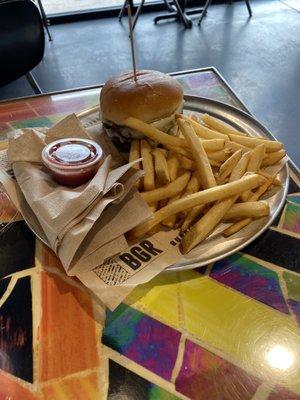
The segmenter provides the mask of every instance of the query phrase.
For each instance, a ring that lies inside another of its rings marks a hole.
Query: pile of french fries
[[[181,250],[184,255],[201,242],[222,222],[230,223],[222,233],[225,238],[232,235],[248,225],[255,219],[267,216],[270,212],[268,204],[260,199],[271,187],[280,186],[280,182],[276,175],[268,174],[265,168],[279,162],[285,155],[282,143],[257,137],[249,137],[246,133],[238,131],[221,121],[207,114],[201,116],[177,114],[176,121],[180,132],[179,136],[171,136],[136,118],[127,118],[123,124],[140,132],[146,138],[132,141],[129,157],[129,162],[142,158],[141,165],[136,164],[136,168],[143,168],[145,175],[137,185],[140,193],[153,212],[153,218],[130,231],[128,237],[133,240],[138,239],[161,225],[170,228],[180,228],[182,235]]]

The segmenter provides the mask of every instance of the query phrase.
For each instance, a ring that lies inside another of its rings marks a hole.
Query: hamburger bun
[[[122,126],[124,120],[129,117],[134,117],[149,123],[162,119],[169,116],[182,107],[183,99],[183,91],[181,85],[173,78],[163,73],[156,71],[142,70],[137,72],[137,82],[133,77],[133,72],[126,73],[109,79],[102,88],[100,98],[100,106],[103,119]]]

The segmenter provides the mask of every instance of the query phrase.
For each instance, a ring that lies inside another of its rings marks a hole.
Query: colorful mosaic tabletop
[[[300,206],[299,177],[291,171],[289,193],[282,213],[269,230],[242,251],[206,267],[178,273],[161,274],[150,282],[137,287],[114,312],[106,311],[79,282],[66,276],[56,256],[36,239],[4,193],[0,191],[0,241],[0,400],[93,400],[98,399],[121,400],[173,400],[177,399],[212,400],[300,400],[300,255]],[[21,127],[50,126],[67,114],[80,111],[98,103],[99,92],[99,88],[0,103],[0,147],[6,147],[5,135],[9,130]],[[176,76],[183,86],[186,93],[209,97],[243,108],[243,106],[215,70],[209,68]]]

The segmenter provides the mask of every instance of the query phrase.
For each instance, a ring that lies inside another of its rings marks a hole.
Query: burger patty
[[[134,139],[130,133],[125,130],[129,128],[127,128],[107,121],[103,121],[103,126],[113,143],[120,151],[125,152],[129,152],[132,139]],[[127,134],[125,134],[126,131]]]
[[[144,138],[144,135],[135,130],[125,126],[118,125],[110,121],[104,119],[102,123],[108,135],[116,147],[120,149],[123,152],[129,152],[130,148],[131,141],[135,139],[140,139]],[[157,123],[163,126],[163,130],[161,126],[158,126],[161,130],[172,135],[177,135],[177,127],[174,116],[166,118],[159,121],[157,121],[152,124],[154,128]]]
[[[114,123],[106,121],[103,121],[103,126],[104,126],[106,130],[110,130],[114,132],[115,134],[119,135],[125,140],[139,139],[143,137],[143,135],[138,133],[137,131],[133,131],[133,130],[125,126],[118,125]]]

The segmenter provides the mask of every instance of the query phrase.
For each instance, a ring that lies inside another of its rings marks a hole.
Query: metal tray
[[[270,197],[266,199],[270,207],[270,216],[256,220],[236,234],[228,238],[224,238],[220,233],[224,228],[225,224],[222,224],[203,242],[186,255],[177,263],[168,267],[165,271],[170,272],[186,270],[206,265],[221,259],[240,250],[257,238],[270,226],[277,216],[284,204],[288,189],[289,176],[287,163],[284,168],[280,171],[278,176],[282,184],[282,188]],[[207,113],[227,123],[238,130],[246,132],[251,136],[261,136],[269,139],[273,139],[272,134],[262,125],[250,115],[234,107],[211,99],[186,95],[185,99],[184,112]],[[89,127],[99,123],[99,106],[85,110],[77,114],[84,126]],[[47,245],[47,240],[43,234],[30,226],[39,238]]]

